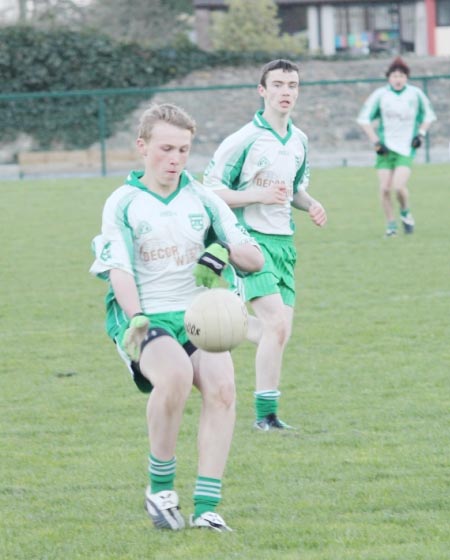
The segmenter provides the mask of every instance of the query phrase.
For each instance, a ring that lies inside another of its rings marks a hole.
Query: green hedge
[[[0,28],[0,93],[51,92],[98,89],[160,87],[175,78],[179,78],[196,69],[208,66],[264,63],[271,57],[266,53],[207,53],[188,43],[182,47],[153,50],[141,47],[138,43],[122,43],[93,31],[87,32],[77,32],[66,29],[40,30],[30,26],[11,26]],[[98,140],[99,99],[91,98],[62,97],[30,100],[0,101],[0,141],[12,141],[21,132],[32,135],[37,149],[60,148],[85,148]],[[134,96],[114,96],[106,99],[106,136],[111,135],[128,114],[145,98]]]
[[[190,54],[186,51],[180,56],[169,50],[155,51],[141,48],[138,44],[123,44],[92,32],[81,33],[63,29],[51,31],[44,31],[25,26],[0,28],[0,93],[60,91],[158,86],[190,70],[185,64]],[[72,148],[87,147],[98,139],[98,100],[94,98],[76,98],[70,97],[8,102],[1,102],[0,107],[1,120],[0,141],[13,140],[20,131],[31,135],[40,149],[54,146]],[[135,97],[122,96],[107,99],[107,134],[112,134],[116,125],[141,101]],[[201,58],[201,53],[195,52],[194,60]]]

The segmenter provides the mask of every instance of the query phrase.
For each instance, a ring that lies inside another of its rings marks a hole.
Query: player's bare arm
[[[299,190],[293,197],[292,206],[297,209],[308,212],[313,223],[318,226],[321,227],[325,225],[327,221],[327,216],[326,212],[321,203],[312,197],[304,190]]]
[[[379,141],[379,139],[374,129],[372,124],[361,124],[360,126],[366,134],[370,141],[374,144]]]
[[[137,288],[133,276],[127,272],[119,269],[111,269],[109,275],[112,287],[116,298],[119,304],[129,318],[142,311]]]
[[[239,245],[234,244],[229,246],[230,252],[230,262],[238,268],[247,272],[255,272],[261,270],[264,264],[264,258],[260,248],[250,243],[245,244]]]

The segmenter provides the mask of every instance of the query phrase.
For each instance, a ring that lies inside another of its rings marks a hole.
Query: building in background
[[[384,0],[276,0],[282,25],[282,31],[293,34],[301,32],[307,33],[310,53],[319,52],[326,55],[333,55],[340,52],[367,54],[374,52],[400,53],[411,52],[421,56],[432,55],[443,56],[450,55],[450,0],[399,0],[395,3]],[[209,33],[212,12],[226,9],[225,0],[193,0],[195,14],[197,42],[200,47],[206,50],[211,48]]]
[[[0,24],[4,25],[11,24],[17,22],[19,15],[19,4],[18,0],[0,0]]]

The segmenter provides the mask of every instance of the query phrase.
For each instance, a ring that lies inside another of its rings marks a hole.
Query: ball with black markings
[[[222,352],[231,350],[240,344],[246,337],[248,326],[248,313],[244,303],[235,293],[223,288],[214,288],[203,291],[195,297],[186,311],[184,321],[186,332],[191,342],[198,348],[211,352]]]

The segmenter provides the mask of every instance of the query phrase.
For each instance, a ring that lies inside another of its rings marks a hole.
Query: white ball
[[[240,344],[246,337],[248,325],[248,313],[244,303],[235,293],[223,288],[214,288],[203,291],[195,297],[186,311],[184,322],[187,334],[191,342],[197,347],[210,352],[221,352],[228,351]]]

